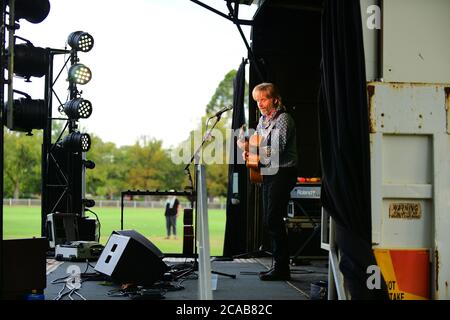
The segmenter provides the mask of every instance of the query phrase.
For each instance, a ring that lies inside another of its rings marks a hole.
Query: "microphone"
[[[233,109],[233,106],[231,105],[226,107],[225,107],[220,110],[213,115],[213,117],[220,117],[223,113]]]

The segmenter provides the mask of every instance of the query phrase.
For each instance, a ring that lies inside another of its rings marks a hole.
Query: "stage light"
[[[50,4],[49,0],[15,0],[15,20],[24,19],[32,23],[36,24],[41,22],[48,16],[50,9]]]
[[[95,162],[94,162],[91,160],[82,160],[84,167],[88,169],[94,169],[95,167]]]
[[[71,119],[75,119],[77,120],[81,118],[85,119],[90,117],[92,113],[92,105],[90,101],[81,98],[77,98],[67,102],[64,107],[64,113]]]
[[[94,40],[92,36],[89,33],[81,31],[78,31],[71,33],[68,38],[68,43],[71,47],[71,48],[76,50],[77,51],[87,52],[91,50],[92,49],[94,44]]]
[[[63,140],[61,144],[63,148],[67,149],[73,152],[86,152],[90,149],[91,145],[91,139],[89,135],[85,133],[75,132],[71,132],[73,133],[68,134]]]
[[[32,129],[43,129],[46,124],[46,108],[44,100],[35,100],[28,98],[21,98],[13,101],[12,106],[6,103],[4,109],[6,121],[6,126],[11,130],[17,131],[21,131],[31,133]]]
[[[14,73],[18,76],[25,78],[29,80],[30,77],[42,77],[47,73],[49,64],[48,53],[44,48],[33,46],[30,42],[25,44],[18,44],[14,46]]]
[[[82,199],[82,201],[85,207],[89,207],[88,208],[96,206],[95,205],[95,200],[91,199]]]
[[[72,65],[69,70],[69,81],[78,84],[83,85],[87,83],[91,80],[92,76],[91,70],[83,64],[78,63],[73,65]]]

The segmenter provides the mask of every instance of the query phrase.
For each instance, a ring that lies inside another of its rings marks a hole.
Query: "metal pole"
[[[4,89],[5,81],[4,76],[5,56],[5,34],[6,12],[5,6],[6,4],[4,0],[0,0],[0,5],[2,9],[1,19],[0,24],[0,62],[2,72],[1,75],[0,96],[0,106],[4,106]],[[3,296],[3,289],[4,285],[3,276],[3,202],[4,190],[3,178],[2,178],[0,182],[1,201],[0,212],[0,298],[4,297]],[[0,165],[1,171],[3,176],[4,168],[4,119],[3,108],[0,108],[0,124],[1,128],[0,143]]]
[[[47,218],[47,214],[50,214],[49,209],[48,190],[49,158],[49,154],[51,146],[52,120],[52,98],[53,76],[53,66],[54,54],[47,48],[48,59],[49,63],[47,73],[45,79],[45,87],[44,102],[46,106],[46,124],[43,130],[42,158],[41,177],[42,181],[41,212],[41,235],[45,237],[47,234],[45,225]]]
[[[4,169],[4,117],[3,113],[4,99],[4,68],[5,64],[4,57],[6,53],[5,46],[6,39],[5,38],[6,16],[5,2],[3,0],[1,3],[2,10],[1,33],[1,51],[0,53],[1,57],[2,79],[0,99],[1,117],[1,123],[2,131],[0,140],[1,152],[1,160],[0,167],[3,175]],[[15,16],[15,0],[9,0],[9,21],[8,25],[9,31],[9,49],[8,56],[9,60],[8,67],[8,78],[6,82],[8,85],[8,103],[11,107],[13,103],[13,82],[14,50]],[[3,298],[3,287],[4,283],[3,256],[4,251],[3,242],[3,191],[4,186],[2,177],[0,184],[1,196],[0,221],[0,289],[0,298]],[[8,117],[13,115],[7,115]]]
[[[121,230],[123,230],[123,219],[124,203],[124,194],[125,193],[121,192]]]
[[[342,274],[339,269],[339,265],[340,259],[337,247],[335,241],[335,222],[330,215],[330,235],[329,242],[330,246],[329,257],[329,269],[330,267],[329,274],[329,298],[333,298],[334,291],[336,291],[339,300],[347,300],[346,291],[344,285],[344,280]],[[331,277],[333,281],[331,281]]]
[[[227,7],[229,10],[230,14],[233,18],[232,20],[233,22],[236,26],[240,35],[243,40],[248,52],[249,58],[253,63],[256,72],[260,79],[260,81],[264,81],[265,79],[259,67],[259,64],[253,52],[253,51],[248,42],[241,27],[241,24],[239,19],[238,18],[238,12],[239,4],[235,4],[235,8],[233,8],[230,2],[231,1],[227,1]]]

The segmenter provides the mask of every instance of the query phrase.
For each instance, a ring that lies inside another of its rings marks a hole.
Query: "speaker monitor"
[[[23,299],[23,295],[30,294],[34,289],[39,293],[43,292],[46,286],[46,252],[48,248],[48,240],[45,238],[28,238],[24,239],[11,239],[3,240],[3,247],[1,263],[2,263],[2,270],[4,274],[0,289],[1,289],[0,299]]]
[[[183,254],[187,256],[192,256],[194,253],[194,236],[193,215],[193,209],[191,208],[185,208],[184,210],[183,221],[184,226],[183,233]]]
[[[183,224],[186,225],[193,225],[193,209],[191,208],[186,208],[184,209],[183,220]]]
[[[301,228],[301,224],[306,225],[309,223],[303,222],[298,223],[294,222],[287,223],[289,250],[290,256],[295,258],[310,257],[323,257],[328,255],[327,251],[321,248],[320,243],[320,226],[315,230],[312,226],[302,227]],[[320,224],[320,221],[316,222]]]
[[[169,268],[162,260],[164,256],[162,252],[148,239],[134,230],[123,230],[119,231],[113,231],[94,269],[103,274],[110,276],[114,281],[122,284],[127,283],[131,283],[141,285],[152,285],[157,281],[162,279],[164,274]]]
[[[183,243],[183,255],[188,256],[192,256],[194,253],[194,230],[192,225],[186,225],[184,226]]]

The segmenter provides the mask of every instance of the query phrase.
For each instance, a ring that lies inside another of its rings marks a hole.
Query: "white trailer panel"
[[[450,141],[448,126],[448,110],[450,103],[450,87],[438,84],[388,83],[374,82],[368,84],[370,124],[372,209],[372,239],[374,248],[399,249],[414,249],[425,248],[431,251],[432,263],[431,285],[433,293],[432,297],[436,299],[449,299],[448,284],[450,280],[450,183]]]

